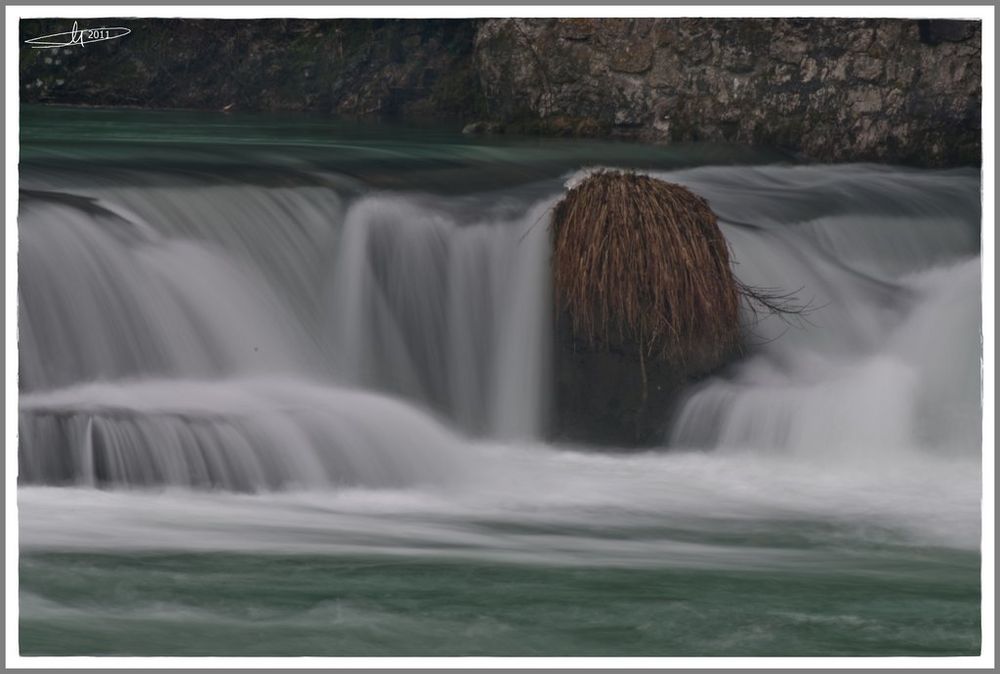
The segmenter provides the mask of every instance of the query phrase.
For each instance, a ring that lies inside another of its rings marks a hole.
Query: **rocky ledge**
[[[500,19],[486,22],[477,32],[476,58],[491,118],[536,125],[549,119],[552,131],[617,135],[661,142],[717,141],[785,147],[824,161],[867,160],[929,165],[975,164],[979,162],[981,86],[980,25],[976,22],[891,20],[793,19],[574,19],[540,20]]]
[[[436,117],[473,132],[511,132],[630,138],[653,142],[714,141],[782,147],[821,161],[876,161],[928,166],[974,165],[980,163],[981,99],[981,25],[975,21],[867,19],[502,19],[480,20],[276,20],[92,19],[87,24],[128,26],[133,32],[124,38],[55,49],[32,49],[22,40],[70,29],[72,21],[22,20],[20,90],[22,102],[232,110],[296,110],[342,115]]]

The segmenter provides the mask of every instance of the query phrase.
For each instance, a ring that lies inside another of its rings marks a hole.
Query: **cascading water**
[[[838,172],[820,169],[798,169],[795,179],[825,176],[810,190],[819,203],[836,203],[831,195],[850,195],[851,205],[839,203],[833,209],[855,211],[852,215],[798,216],[773,206],[743,205],[740,217],[758,224],[758,228],[725,227],[744,281],[759,286],[797,290],[806,312],[798,327],[790,327],[774,316],[753,325],[754,355],[728,372],[722,381],[710,381],[689,397],[679,414],[670,442],[680,446],[739,446],[829,455],[831,461],[842,462],[858,454],[877,461],[896,450],[959,451],[977,459],[980,446],[979,371],[980,312],[977,184],[960,175],[894,175],[875,169]],[[772,172],[746,179],[739,189],[768,192],[781,202],[793,202],[799,185],[775,186]],[[724,223],[730,216],[727,190],[714,202]],[[694,176],[694,187],[712,193],[714,175]]]
[[[98,587],[110,583],[104,561],[72,556],[99,552],[119,561],[150,552],[324,555],[333,560],[386,556],[407,562],[460,559],[472,564],[516,563],[517,568],[579,568],[584,597],[597,570],[632,569],[655,587],[669,574],[690,573],[691,587],[712,588],[725,573],[812,573],[838,584],[845,568],[868,582],[881,564],[898,564],[900,597],[938,572],[972,584],[979,536],[980,374],[979,178],[971,171],[914,171],[872,166],[712,166],[651,172],[704,195],[718,215],[742,281],[795,294],[806,313],[789,319],[747,316],[749,354],[685,392],[661,450],[634,454],[547,445],[551,332],[547,213],[580,167],[580,155],[567,156],[547,178],[517,184],[504,172],[492,192],[383,176],[383,165],[305,166],[249,152],[262,165],[258,172],[102,166],[106,159],[43,154],[22,165],[19,223],[19,501],[22,551],[22,625],[39,651],[52,652],[45,625],[80,631],[78,616],[139,619],[146,606],[130,595],[119,604],[79,602],[45,580],[64,554]],[[708,603],[704,629],[680,647],[662,632],[639,629],[637,652],[606,643],[600,653],[763,652],[817,619],[835,622],[846,642],[815,642],[815,652],[857,653],[857,633],[877,624],[908,645],[925,637],[920,621],[895,623],[858,603],[827,616],[804,587],[794,600],[762,599],[754,575],[726,580],[771,623],[727,645],[712,638],[710,623],[750,620]],[[250,598],[246,614],[180,597],[162,620],[213,625],[218,643],[194,640],[198,654],[228,643],[223,626],[261,619],[281,634],[283,614]],[[418,653],[429,637],[423,626],[392,623],[382,604],[361,616],[332,618],[318,608],[299,625],[346,625],[351,637],[341,653],[364,653],[378,639],[358,625],[383,624]],[[498,165],[536,170],[528,149],[469,147],[457,152],[471,173]],[[942,651],[966,652],[977,643],[966,600],[954,601],[955,619],[939,638]],[[640,606],[609,603],[605,615],[652,625],[665,618]],[[500,625],[479,646],[461,652],[519,651]],[[588,163],[624,164],[611,145],[595,149]],[[504,577],[526,604],[541,600],[522,579]],[[586,638],[552,637],[567,649],[588,649]],[[459,625],[470,618],[433,611],[443,625]],[[82,159],[97,161],[98,171],[75,167]],[[197,567],[183,567],[183,578],[201,577]],[[328,653],[318,640],[304,650]]]
[[[548,307],[546,237],[544,203],[514,221],[460,223],[446,211],[434,212],[416,201],[387,196],[360,197],[344,215],[336,190],[324,199],[305,190],[306,205],[292,209],[296,191],[259,189],[249,209],[243,193],[230,187],[165,189],[151,201],[162,209],[145,219],[132,190],[97,189],[82,192],[26,191],[22,208],[21,289],[22,359],[21,480],[25,483],[176,484],[243,488],[334,483],[308,462],[285,466],[288,448],[274,437],[313,435],[314,464],[329,447],[356,442],[334,426],[306,431],[285,407],[306,414],[344,416],[305,388],[320,381],[347,400],[367,388],[404,396],[414,404],[444,413],[464,431],[501,437],[538,437],[545,409]],[[240,426],[260,413],[259,405],[228,406],[225,415],[211,408],[220,399],[242,400],[248,377],[301,378],[305,390],[296,395],[285,382],[275,387],[271,411],[287,417],[272,435]],[[184,411],[100,402],[92,389],[73,395],[73,384],[118,381],[124,401],[170,400],[159,393],[180,380]],[[172,446],[177,470],[166,470],[156,454]],[[316,241],[326,241],[327,270],[317,265]],[[384,421],[375,416],[361,433],[384,433]],[[280,219],[290,213],[305,220],[287,229]],[[217,230],[198,222],[199,215],[225,223]],[[401,423],[391,400],[385,399],[386,415]],[[310,307],[321,316],[304,316],[294,308]],[[317,233],[315,222],[325,219],[329,233]],[[143,417],[165,416],[171,423],[153,423]],[[63,408],[35,400],[64,399]],[[220,432],[220,416],[233,433]],[[400,440],[419,430],[406,426]]]
[[[545,407],[549,303],[546,229],[536,226],[546,215],[548,203],[532,206],[526,215],[513,221],[459,223],[449,214],[404,198],[375,197],[360,201],[347,215],[333,279],[330,320],[334,337],[331,356],[338,364],[338,370],[350,383],[386,389],[445,410],[464,429],[505,437],[538,437]]]

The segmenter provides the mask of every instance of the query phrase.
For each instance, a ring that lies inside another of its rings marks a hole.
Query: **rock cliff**
[[[981,79],[980,28],[977,22],[890,20],[800,19],[498,19],[485,22],[476,33],[476,60],[491,118],[559,133],[619,135],[660,142],[709,140],[785,147],[825,161],[868,160],[938,166],[979,162]]]
[[[237,110],[291,110],[343,115],[430,116],[473,130],[621,137],[657,142],[708,140],[784,147],[821,161],[882,161],[928,166],[975,164],[980,161],[981,28],[978,22],[933,20],[847,19],[504,19],[478,20],[273,20],[91,19],[86,25],[124,25],[133,31],[123,39],[51,49],[32,49],[22,40],[70,29],[72,20],[22,20],[20,94],[23,102]]]
[[[32,49],[25,45],[21,52],[20,89],[22,102],[244,111],[301,111],[354,116],[443,116],[454,118],[477,114],[478,75],[471,69],[476,23],[465,20],[222,20],[106,18],[85,20],[79,26],[126,26],[133,32],[121,39],[54,49]],[[21,40],[71,29],[74,21],[24,20],[20,26]]]

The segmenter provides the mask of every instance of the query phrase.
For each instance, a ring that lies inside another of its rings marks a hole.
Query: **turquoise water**
[[[975,170],[924,171],[872,165],[808,166],[766,149],[462,136],[454,130],[295,117],[23,107],[19,279],[19,410],[20,648],[23,655],[400,656],[971,656],[980,653],[980,178]],[[806,322],[750,321],[749,356],[686,391],[658,448],[645,452],[567,446],[547,438],[550,381],[547,213],[572,181],[592,166],[631,167],[692,187],[716,210],[742,281],[792,291],[812,308]]]
[[[104,170],[160,168],[175,175],[197,170],[205,181],[236,175],[245,180],[314,183],[326,177],[317,174],[327,171],[360,179],[372,187],[394,189],[428,189],[444,193],[495,189],[500,186],[531,183],[586,166],[607,163],[643,168],[692,166],[711,162],[745,164],[792,159],[785,151],[706,144],[682,144],[668,148],[618,142],[505,135],[473,138],[447,128],[341,120],[299,115],[219,114],[196,112],[64,108],[56,106],[21,106],[21,162],[51,169],[56,165],[74,170],[80,179],[95,164]]]
[[[332,656],[618,656],[631,653],[653,656],[966,655],[979,652],[978,555],[928,549],[917,552],[874,548],[863,553],[880,564],[797,572],[654,569],[576,568],[365,557],[205,554],[146,554],[130,556],[93,554],[39,554],[22,559],[22,606],[29,610],[21,625],[22,652],[46,654]]]

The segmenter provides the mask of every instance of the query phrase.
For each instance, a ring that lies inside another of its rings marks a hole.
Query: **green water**
[[[24,107],[21,112],[21,372],[31,368],[36,388],[21,391],[19,644],[23,655],[246,656],[976,656],[980,649],[979,183],[976,171],[927,172],[876,166],[802,166],[774,149],[464,136],[454,129],[333,121],[315,117]],[[577,172],[593,165],[645,169],[703,193],[717,212],[742,280],[800,293],[816,309],[800,327],[762,322],[747,360],[692,388],[674,415],[680,432],[651,452],[567,447],[525,434],[498,438],[470,433],[445,406],[490,419],[502,403],[523,413],[518,396],[487,385],[527,362],[546,368],[542,339],[500,348],[505,326],[545,322],[502,283],[532,268],[513,264],[544,236],[528,237]],[[353,322],[379,327],[359,340],[368,360],[411,366],[398,380],[357,383],[334,369],[335,327]],[[365,272],[338,255],[345,231],[371,227],[372,274],[384,283],[357,305],[332,300]],[[115,450],[119,479],[94,485],[94,437]],[[281,488],[223,489],[225,478],[248,466]],[[166,470],[209,476],[212,488],[140,482]],[[60,454],[82,427],[88,439]]]
[[[669,569],[562,568],[446,561],[310,556],[208,554],[30,554],[21,561],[22,603],[32,607],[20,623],[23,654],[334,656],[810,656],[972,655],[979,653],[979,556],[931,549],[909,554],[910,561],[872,569],[829,570],[819,573]]]
[[[639,168],[696,166],[708,163],[745,164],[793,160],[789,154],[778,150],[716,144],[680,144],[667,147],[598,140],[579,140],[511,135],[467,136],[450,127],[342,120],[302,115],[225,114],[199,112],[69,108],[31,105],[21,107],[20,157],[25,166],[72,171],[77,180],[86,180],[89,172],[115,171],[119,183],[135,178],[124,171],[157,169],[169,177],[196,174],[204,181],[236,178],[251,183],[322,184],[332,172],[376,188],[461,193],[529,183],[586,166],[604,164]]]

